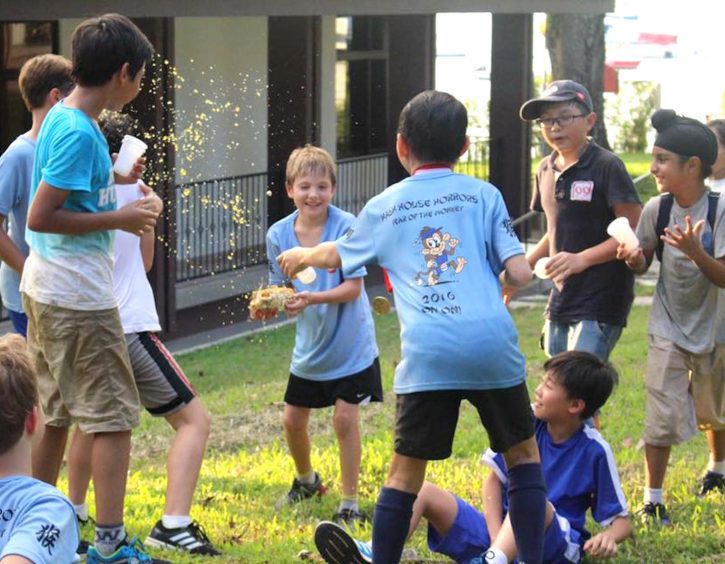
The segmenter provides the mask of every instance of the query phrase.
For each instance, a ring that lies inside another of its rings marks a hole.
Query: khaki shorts
[[[28,346],[37,370],[39,393],[47,424],[51,426],[66,427],[75,422],[84,433],[129,431],[139,423],[140,404],[117,309],[90,311],[73,310],[40,303],[23,294],[23,305],[28,318]]]
[[[668,446],[686,441],[697,433],[697,430],[725,430],[725,345],[717,345],[712,352],[700,354],[691,353],[660,337],[650,335],[646,380],[647,393],[645,426],[643,436],[645,443],[655,446]]]

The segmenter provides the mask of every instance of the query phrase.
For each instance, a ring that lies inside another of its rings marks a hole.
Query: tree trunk
[[[552,80],[571,79],[586,86],[592,98],[594,111],[598,116],[591,136],[603,147],[610,149],[604,119],[603,83],[605,56],[604,29],[604,14],[593,15],[585,14],[548,14],[546,29],[546,44],[550,57],[552,69]]]

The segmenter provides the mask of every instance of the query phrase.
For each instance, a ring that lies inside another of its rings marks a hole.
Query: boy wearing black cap
[[[649,327],[649,349],[646,379],[647,393],[646,417],[643,438],[645,445],[645,495],[641,515],[668,526],[670,521],[663,502],[662,487],[672,445],[685,441],[695,435],[698,427],[706,433],[710,450],[710,461],[700,487],[700,497],[715,489],[725,491],[725,381],[722,374],[725,357],[725,296],[719,289],[725,287],[725,199],[706,189],[705,181],[717,156],[717,142],[714,133],[699,121],[677,115],[671,110],[658,110],[652,117],[652,125],[657,131],[651,168],[661,195],[653,198],[645,205],[637,230],[640,247],[629,253],[622,245],[617,254],[637,275],[646,272],[656,253],[661,263]]]
[[[545,270],[554,283],[547,308],[542,346],[549,357],[567,350],[580,350],[592,353],[606,361],[620,335],[633,300],[633,276],[622,264],[615,260],[617,244],[606,232],[607,225],[617,217],[626,216],[632,226],[636,225],[642,209],[635,187],[622,162],[617,156],[597,145],[588,135],[596,121],[589,92],[579,83],[569,80],[559,80],[550,84],[540,96],[523,104],[520,111],[521,119],[537,122],[546,143],[554,150],[539,165],[530,209],[546,213],[547,232],[533,249],[526,254],[532,269],[539,259],[549,257]],[[514,292],[505,289],[506,302]]]

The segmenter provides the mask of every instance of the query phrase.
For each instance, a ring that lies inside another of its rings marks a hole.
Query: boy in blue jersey
[[[291,280],[297,292],[286,305],[286,314],[297,317],[295,343],[290,369],[283,420],[286,439],[296,467],[296,476],[288,493],[277,501],[276,509],[325,492],[322,481],[311,465],[308,425],[311,410],[334,405],[333,424],[339,442],[342,490],[342,499],[333,520],[354,527],[364,516],[358,507],[357,492],[361,454],[358,405],[383,399],[378,353],[369,302],[362,282],[367,270],[361,266],[343,273],[339,269],[317,270],[315,280],[308,286],[295,279]],[[323,241],[334,241],[343,235],[353,223],[355,217],[330,204],[336,189],[335,165],[330,155],[323,149],[308,145],[291,152],[286,169],[286,191],[298,210],[270,227],[267,234],[267,255],[270,259],[269,284],[281,285],[289,280],[274,260],[282,251],[298,246],[311,247]]]
[[[589,353],[572,351],[559,354],[545,362],[545,375],[537,390],[533,408],[537,440],[548,491],[544,561],[554,563],[577,563],[586,555],[596,558],[609,558],[616,555],[619,543],[631,536],[631,525],[620,481],[610,447],[597,430],[583,424],[584,420],[605,403],[618,379],[612,366]],[[481,460],[492,469],[483,486],[484,509],[482,513],[454,494],[426,481],[414,506],[408,534],[413,534],[423,516],[428,522],[428,544],[431,550],[446,555],[459,563],[469,564],[482,563],[491,564],[506,563],[517,557],[510,521],[507,515],[509,486],[506,463],[501,455],[489,449]],[[328,562],[341,561],[352,563],[370,562],[370,544],[358,541],[332,523],[319,523],[315,535],[316,545]],[[585,527],[585,516],[588,509],[599,524],[607,528],[592,537]]]
[[[21,280],[24,310],[28,318],[28,345],[37,369],[41,402],[46,419],[45,433],[33,454],[33,475],[51,484],[56,483],[69,427],[75,421],[83,432],[93,434],[92,460],[96,497],[96,545],[88,550],[88,562],[121,562],[146,556],[140,548],[128,542],[123,522],[123,505],[129,460],[131,429],[138,424],[140,406],[113,290],[112,229],[120,229],[138,234],[154,228],[161,204],[154,194],[116,210],[113,170],[107,144],[95,121],[103,109],[119,110],[137,96],[146,65],[153,53],[152,46],[138,28],[123,15],[110,14],[83,21],[72,35],[72,63],[76,89],[48,112],[40,131],[36,147],[26,235],[30,249]],[[138,162],[134,174],[138,176],[142,167]]]
[[[32,115],[31,129],[15,139],[0,158],[0,224],[7,217],[8,231],[0,230],[0,293],[4,306],[7,310],[15,332],[25,336],[27,331],[27,318],[24,313],[19,288],[23,266],[29,251],[25,238],[25,227],[31,186],[35,145],[41,125],[50,108],[73,89],[70,61],[58,55],[46,54],[33,57],[24,63],[19,74],[18,85],[26,107]]]
[[[32,563],[36,564],[69,563],[74,561],[79,540],[79,532],[75,513],[71,504],[56,488],[31,477],[31,451],[33,444],[44,429],[34,368],[23,338],[18,335],[6,335],[0,338],[0,438],[0,563],[17,564]]]
[[[476,407],[494,449],[504,454],[509,470],[511,516],[520,556],[529,564],[542,562],[546,494],[530,412],[523,357],[518,348],[516,328],[501,299],[500,273],[507,285],[522,286],[533,276],[512,226],[500,192],[491,184],[452,172],[452,166],[468,146],[466,109],[457,99],[443,92],[426,91],[413,98],[401,112],[396,147],[398,158],[411,176],[368,201],[350,230],[340,239],[311,248],[295,248],[277,258],[287,276],[308,266],[340,268],[345,274],[374,261],[387,270],[395,291],[394,297],[401,326],[401,362],[396,366],[395,389],[397,395],[395,449],[386,484],[379,494],[373,521],[373,546],[375,564],[398,563],[407,534],[413,505],[423,482],[428,461],[449,458],[461,401],[465,398]]]

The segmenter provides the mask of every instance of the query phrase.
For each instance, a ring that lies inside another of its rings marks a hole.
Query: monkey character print
[[[426,226],[420,231],[419,240],[422,246],[422,253],[426,269],[417,275],[416,284],[432,286],[437,284],[444,273],[448,272],[457,274],[461,272],[467,263],[466,259],[460,256],[456,257],[453,256],[460,241],[448,233],[444,233],[441,227],[435,228]]]

